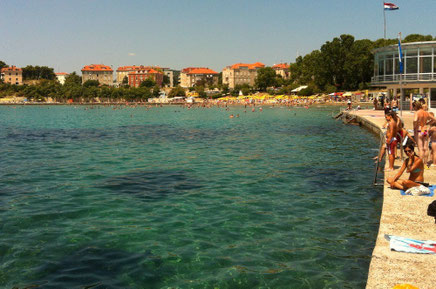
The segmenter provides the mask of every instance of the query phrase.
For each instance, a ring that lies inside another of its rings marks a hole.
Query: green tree
[[[432,41],[433,39],[432,35],[427,35],[415,34],[411,34],[407,36],[406,36],[403,41],[404,43],[411,42],[417,42],[428,41]]]
[[[90,87],[98,87],[100,84],[98,80],[88,80],[84,82],[83,85],[83,86],[87,88]]]
[[[276,74],[274,69],[270,67],[262,67],[264,68],[259,68],[257,72],[257,76],[255,80],[255,83],[259,90],[264,91],[269,87],[277,86],[276,85],[277,81],[276,80]]]
[[[185,91],[182,87],[178,86],[173,88],[172,87],[171,91],[170,91],[168,96],[170,97],[181,96],[186,96]]]
[[[221,88],[221,92],[224,94],[228,94],[229,92],[229,85],[227,84],[222,84]]]
[[[222,73],[221,71],[218,75],[218,85],[219,85],[223,84],[223,80]]]
[[[122,85],[126,86],[127,84],[128,86],[128,78],[129,77],[125,76],[122,81]]]
[[[239,95],[239,91],[241,91],[244,96],[248,95],[253,91],[248,83],[243,83],[245,84],[236,85],[234,89],[235,93],[233,93]]]
[[[198,93],[199,97],[204,98],[208,97],[207,96],[206,92],[205,91],[205,87],[203,86],[195,86],[195,91]]]
[[[33,66],[29,65],[23,68],[22,67],[23,73],[23,79],[28,80],[36,80],[43,79],[54,80],[56,77],[55,73],[53,68],[50,68],[46,66]]]
[[[2,61],[0,61],[0,70],[5,67],[8,67],[6,63]]]
[[[140,83],[140,87],[152,88],[153,87],[156,85],[156,82],[150,78],[149,78],[145,80]]]
[[[68,75],[65,79],[65,81],[64,85],[67,86],[75,86],[79,85],[80,86],[82,81],[80,76],[75,73],[77,72],[72,72],[72,73]]]
[[[163,77],[163,81],[162,84],[165,85],[170,85],[170,77],[168,75],[164,75]]]
[[[160,87],[157,85],[156,84],[153,88],[153,89],[152,93],[153,97],[159,97],[160,93]]]

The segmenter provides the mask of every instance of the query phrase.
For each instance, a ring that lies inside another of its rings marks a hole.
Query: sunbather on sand
[[[422,160],[415,154],[414,149],[414,145],[410,143],[404,147],[404,151],[408,157],[404,162],[398,173],[393,177],[388,178],[387,181],[390,184],[391,188],[395,188],[399,189],[404,190],[421,185],[422,182],[424,182],[424,164]],[[405,170],[410,173],[409,180],[399,179]]]

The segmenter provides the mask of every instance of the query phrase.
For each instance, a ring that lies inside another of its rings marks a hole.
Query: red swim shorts
[[[395,138],[395,140],[392,140],[390,144],[387,144],[388,154],[394,154],[392,153],[396,150],[394,150],[396,147],[398,142]]]

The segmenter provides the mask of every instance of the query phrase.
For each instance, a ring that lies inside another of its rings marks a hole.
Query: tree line
[[[372,52],[374,49],[399,43],[397,39],[380,39],[373,41],[366,39],[356,40],[353,35],[343,34],[324,44],[320,48],[304,56],[299,56],[290,66],[290,79],[284,79],[275,73],[274,68],[266,67],[258,69],[254,87],[247,84],[238,85],[233,89],[229,89],[228,85],[222,83],[222,76],[220,72],[218,84],[208,83],[199,83],[194,87],[188,89],[196,92],[201,97],[208,97],[206,89],[210,90],[218,88],[219,92],[214,94],[213,97],[219,97],[225,95],[237,96],[241,93],[247,95],[259,91],[263,91],[272,94],[290,94],[293,89],[301,85],[308,85],[306,89],[300,91],[299,95],[309,95],[317,93],[328,93],[347,90],[359,90],[369,88],[374,66],[374,56]],[[140,101],[159,96],[160,89],[152,79],[146,80],[137,88],[129,87],[126,78],[119,88],[101,85],[96,81],[87,81],[82,86],[81,79],[75,72],[67,76],[64,86],[58,83],[53,69],[46,66],[29,66],[23,67],[23,79],[28,80],[40,80],[36,85],[25,85],[19,86],[0,83],[0,97],[14,95],[26,97],[30,100],[38,100],[43,101],[47,96],[59,101],[64,101],[68,99],[90,101],[97,99]],[[403,43],[436,40],[436,37],[429,35],[411,34],[404,38]],[[185,90],[179,86],[170,90],[169,97],[185,96]],[[5,62],[0,61],[0,69],[7,66]],[[169,83],[169,79],[165,79],[165,83]]]
[[[339,37],[335,37],[332,41],[328,41],[318,49],[304,56],[297,57],[296,61],[290,65],[291,79],[292,83],[308,85],[310,92],[325,92],[329,93],[337,91],[365,89],[369,87],[371,79],[373,75],[374,57],[372,50],[378,48],[399,43],[397,39],[380,39],[373,41],[367,39],[357,40],[351,35],[344,34]],[[436,38],[430,35],[410,34],[402,41],[403,43],[436,40]]]
[[[122,100],[131,101],[145,101],[152,97],[158,97],[160,93],[160,88],[153,82],[144,82],[137,88],[124,85],[118,88],[104,85],[100,85],[98,81],[94,80],[89,80],[83,83],[80,76],[73,72],[67,76],[63,86],[57,80],[44,79],[40,80],[36,85],[13,85],[5,83],[0,83],[0,97],[15,95],[19,97],[25,97],[29,100],[36,101],[46,101],[48,97],[59,102],[65,102],[70,99],[76,102],[93,102],[98,99],[101,101],[118,101]]]

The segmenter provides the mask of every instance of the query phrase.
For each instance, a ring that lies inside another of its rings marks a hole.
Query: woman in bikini
[[[404,190],[421,185],[422,182],[424,182],[424,164],[422,160],[415,154],[414,149],[414,145],[410,143],[404,147],[404,151],[408,158],[404,162],[398,173],[393,177],[388,178],[387,181],[390,184],[391,188],[395,188],[399,189]],[[405,170],[410,174],[409,179],[405,180],[406,179],[399,179]]]
[[[427,124],[429,120],[436,121],[436,119],[423,109],[421,102],[415,102],[414,107],[416,111],[413,123],[414,131],[414,137],[417,143],[418,147],[418,154],[421,159],[426,163],[428,158],[429,138],[429,128]]]

